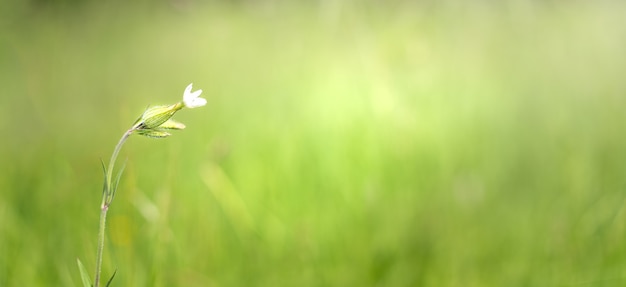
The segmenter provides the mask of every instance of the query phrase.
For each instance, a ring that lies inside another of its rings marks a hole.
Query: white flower
[[[198,90],[194,92],[191,92],[192,88],[192,83],[186,87],[183,97],[183,102],[186,107],[191,108],[201,107],[207,104],[207,100],[203,98],[199,97],[202,92],[202,90]]]

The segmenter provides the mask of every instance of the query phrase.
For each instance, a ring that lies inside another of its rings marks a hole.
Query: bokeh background
[[[81,286],[76,261],[79,257],[93,276],[102,178],[100,159],[107,161],[120,136],[150,104],[170,104],[180,100],[185,86],[192,81],[208,100],[207,107],[179,112],[175,117],[188,128],[162,140],[132,136],[121,152],[120,161],[127,159],[127,166],[109,216],[104,262],[104,278],[118,270],[112,286],[618,286],[626,284],[626,16],[626,4],[619,1],[215,1],[8,1],[0,10],[0,286]]]

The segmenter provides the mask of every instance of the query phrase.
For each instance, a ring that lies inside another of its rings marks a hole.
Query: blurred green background
[[[170,104],[180,100],[185,86],[192,81],[208,100],[207,107],[181,111],[174,117],[188,128],[162,140],[131,136],[119,158],[129,160],[118,194],[109,213],[103,277],[118,271],[112,286],[619,286],[626,283],[626,79],[626,4],[619,1],[299,1],[261,1],[201,2],[185,0],[125,3],[121,1],[11,1],[2,5],[0,20],[0,286],[81,286],[75,258],[80,258],[93,277],[102,179],[100,159],[107,161],[118,139],[149,104]]]

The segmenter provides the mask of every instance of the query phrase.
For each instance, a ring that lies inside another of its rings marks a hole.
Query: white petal
[[[186,88],[184,93],[184,97],[185,97],[191,92],[193,83],[190,83]]]
[[[200,107],[206,105],[207,101],[206,99],[202,98],[194,98],[190,103],[185,105],[189,107],[189,108],[193,108]]]
[[[202,92],[201,88],[200,90],[198,90],[190,94],[189,97],[191,99],[198,98]]]
[[[192,84],[189,84],[186,88],[183,97],[183,102],[187,107],[191,108],[200,107],[206,105],[206,99],[200,98],[198,97],[201,95],[202,91],[201,89],[193,92],[191,92],[192,88]]]
[[[185,101],[190,101],[192,99],[192,95],[193,95],[191,91],[192,89],[192,85],[194,84],[190,83],[186,88],[184,92],[183,99]]]

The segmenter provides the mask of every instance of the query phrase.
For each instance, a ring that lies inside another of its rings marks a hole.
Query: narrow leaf
[[[112,191],[111,200],[112,201],[116,193],[119,183],[121,176],[125,168],[127,160],[126,159],[120,168],[117,174],[114,182]]]
[[[106,287],[109,287],[112,281],[116,274],[117,270],[118,269],[116,269],[111,277],[108,281],[106,285]]]
[[[101,163],[103,170],[104,176],[103,193],[103,194],[107,194],[108,193],[107,178],[107,170],[104,163],[101,158]]]
[[[87,271],[84,266],[78,258],[77,257],[77,261],[79,269],[81,275],[81,279],[84,287],[92,287],[90,278]]]

